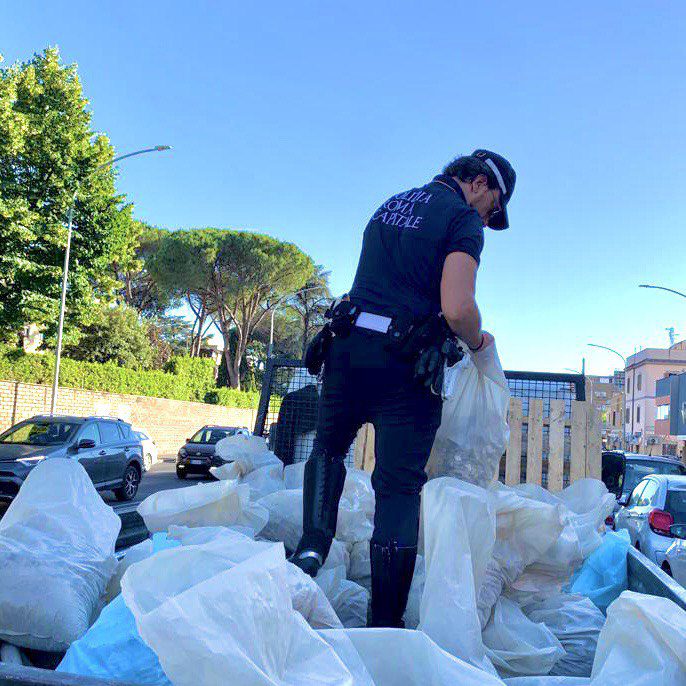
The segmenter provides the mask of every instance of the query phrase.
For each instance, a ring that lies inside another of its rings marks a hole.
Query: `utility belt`
[[[384,347],[415,365],[415,379],[437,394],[441,393],[444,365],[452,366],[462,359],[464,353],[455,336],[442,315],[432,315],[420,319],[400,316],[389,317],[367,312],[348,300],[335,300],[325,314],[328,321],[309,345],[305,357],[305,363],[309,372],[314,375],[319,375],[331,345],[335,337],[346,338],[356,327],[377,332],[388,338]]]

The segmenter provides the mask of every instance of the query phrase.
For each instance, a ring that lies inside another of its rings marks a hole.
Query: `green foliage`
[[[300,289],[314,273],[314,265],[310,257],[293,244],[280,241],[265,235],[243,231],[207,229],[169,233],[162,241],[149,270],[162,288],[176,289],[176,293],[191,294],[214,314],[220,326],[224,340],[228,377],[232,387],[239,387],[241,363],[254,331],[270,309],[285,296]]]
[[[209,392],[206,398],[206,402],[217,404],[229,407],[255,409],[259,406],[259,393],[254,391],[245,391],[229,388],[218,388]]]
[[[121,257],[113,262],[112,267],[120,286],[118,293],[119,300],[134,308],[144,317],[161,317],[168,308],[178,304],[178,298],[174,297],[172,290],[157,283],[150,272],[149,265],[153,262],[162,239],[168,232],[140,221],[134,220],[131,225],[131,230],[122,238],[123,242],[118,252]]]
[[[90,322],[92,302],[111,298],[116,283],[111,270],[112,261],[126,259],[127,236],[131,228],[131,210],[115,192],[113,169],[97,167],[113,158],[113,150],[106,136],[93,132],[90,113],[75,66],[62,66],[57,49],[50,48],[26,62],[0,69],[0,251],[0,338],[9,341],[25,323],[43,324],[48,341],[53,337],[58,319],[61,275],[67,236],[66,216],[76,194],[65,333],[67,340],[76,336],[78,327]]]
[[[235,391],[224,393],[230,389],[215,389],[214,384],[214,363],[210,359],[187,358],[172,358],[167,371],[155,370],[144,371],[121,367],[111,362],[104,364],[78,361],[63,357],[60,372],[60,386],[82,388],[117,393],[216,403],[237,407],[257,407],[258,395]],[[40,384],[52,384],[55,360],[51,353],[37,354],[25,354],[22,350],[0,347],[0,379]]]
[[[64,354],[71,359],[92,362],[112,362],[120,366],[136,369],[150,369],[153,365],[153,349],[148,336],[148,324],[140,324],[137,312],[131,307],[107,307],[100,310],[96,321],[84,328],[78,344],[65,347]]]

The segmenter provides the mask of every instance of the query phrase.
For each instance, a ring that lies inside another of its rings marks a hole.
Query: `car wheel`
[[[116,498],[121,501],[129,501],[133,499],[137,492],[140,481],[140,474],[138,468],[133,465],[129,465],[126,469],[123,477],[122,486],[114,491]]]
[[[186,479],[187,475],[186,472],[177,468],[176,471],[177,478],[182,479]]]
[[[144,467],[145,471],[149,471],[152,466],[152,458],[151,454],[147,453],[144,456]]]
[[[671,577],[673,576],[671,568],[668,562],[666,560],[662,565],[662,570]]]

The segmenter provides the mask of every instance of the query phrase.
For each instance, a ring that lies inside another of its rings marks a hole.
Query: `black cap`
[[[476,157],[488,166],[492,175],[496,180],[501,192],[502,201],[501,199],[502,210],[493,215],[489,221],[488,226],[495,230],[501,230],[509,228],[509,224],[506,206],[511,198],[514,190],[516,179],[516,174],[511,164],[503,157],[494,152],[482,149],[478,149],[472,153],[472,157]]]

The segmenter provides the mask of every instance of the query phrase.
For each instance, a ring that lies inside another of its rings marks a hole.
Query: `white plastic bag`
[[[515,492],[522,497],[560,507],[561,521],[564,527],[556,542],[535,561],[532,571],[567,579],[577,566],[602,543],[600,532],[603,528],[605,518],[611,513],[616,500],[600,480],[587,478],[579,480],[559,493],[552,493],[535,484],[522,484],[514,487]]]
[[[369,594],[366,589],[352,581],[346,579],[345,570],[343,566],[326,569],[322,568],[314,580],[324,593],[343,626],[347,628],[366,627],[367,623],[367,614],[369,599]]]
[[[410,629],[416,629],[420,620],[420,612],[421,598],[423,594],[425,582],[425,566],[423,556],[418,555],[416,561],[414,573],[410,589],[405,613],[403,619],[405,623],[405,628]]]
[[[420,623],[418,628],[449,653],[481,669],[494,672],[492,666],[486,657],[476,605],[476,599],[495,540],[495,515],[488,492],[477,486],[449,477],[429,481],[424,487],[422,499],[422,520],[424,531],[424,557],[426,577],[420,608]]]
[[[523,497],[512,489],[496,482],[489,490],[496,510],[496,540],[493,550],[493,556],[488,564],[483,582],[479,590],[477,605],[482,628],[484,628],[490,617],[492,609],[504,588],[515,583],[527,566],[540,558],[556,543],[563,528],[562,519],[562,505],[543,502]]]
[[[599,635],[606,618],[590,599],[577,594],[561,593],[552,595],[538,594],[521,608],[531,621],[545,624],[560,642],[565,652],[549,672],[554,675],[584,677],[590,677],[595,655]]]
[[[352,544],[350,551],[350,563],[349,567],[348,578],[359,584],[371,592],[371,572],[370,547],[368,541],[360,541]]]
[[[294,489],[278,491],[261,498],[257,503],[268,511],[268,520],[260,535],[265,539],[276,542],[283,542],[287,550],[294,551],[298,544],[302,534],[303,502],[303,491]]]
[[[451,377],[448,383],[454,383],[453,394],[444,401],[441,424],[436,435],[426,470],[430,479],[442,476],[452,476],[485,487],[493,480],[500,460],[507,445],[509,434],[507,420],[510,392],[494,344],[478,353],[478,358],[467,355],[456,365],[445,372]]]
[[[399,629],[350,629],[320,631],[320,635],[333,647],[355,676],[354,686],[370,686],[366,674],[370,675],[372,685],[378,686],[504,686],[501,680],[447,653],[422,632]],[[361,670],[360,660],[366,671]]]
[[[50,651],[64,650],[87,630],[99,605],[99,601],[117,565],[114,551],[121,524],[119,517],[103,501],[85,470],[77,460],[50,458],[40,463],[30,472],[18,494],[0,521],[0,638],[19,646]]]
[[[686,683],[686,612],[669,599],[625,591],[608,608],[607,619],[599,637],[592,674],[591,684],[599,686],[618,684],[625,686],[673,686]]]
[[[176,686],[214,686],[225,683],[296,686],[309,683],[352,684],[350,673],[336,653],[307,623],[301,614],[294,610],[288,582],[289,568],[297,569],[285,560],[282,545],[266,544],[266,549],[189,586],[187,578],[173,585],[165,584],[164,592],[152,590],[155,580],[145,581],[135,570],[163,555],[179,555],[183,548],[165,551],[129,569],[124,577],[122,586],[125,599],[133,613],[142,638],[155,651],[166,674]],[[167,567],[166,575],[183,576],[188,569],[175,566]],[[197,553],[202,546],[191,546],[185,552]],[[250,540],[252,546],[261,545]]]
[[[242,525],[251,528],[255,533],[259,533],[268,521],[268,513],[264,508],[250,501],[250,488],[246,485],[240,485],[230,481],[220,481],[215,483],[197,485],[186,488],[165,490],[150,495],[136,508],[150,532],[166,531],[170,525],[181,525],[193,527]]]
[[[494,607],[493,614],[483,633],[483,641],[487,648],[487,654],[501,676],[507,676],[548,674],[553,666],[564,654],[562,646],[549,629],[542,623],[537,624],[528,619],[517,604],[508,598],[501,596]]]
[[[281,463],[277,457],[269,450],[263,437],[258,436],[237,434],[232,436],[228,436],[215,443],[215,454],[226,462],[234,465],[237,476],[242,476],[269,464]]]
[[[285,466],[283,471],[284,489],[303,489],[304,471],[306,460],[302,460],[286,466]]]

